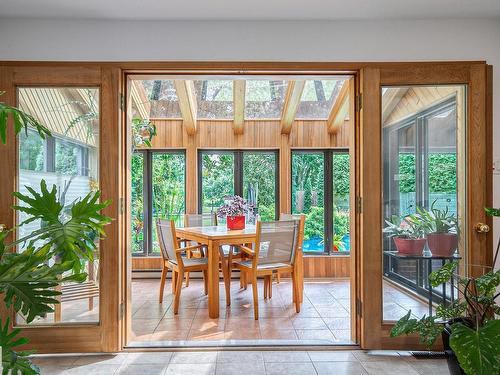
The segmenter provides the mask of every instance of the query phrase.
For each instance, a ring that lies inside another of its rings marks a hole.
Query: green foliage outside
[[[275,220],[275,181],[276,169],[275,167],[276,157],[274,153],[245,153],[243,163],[243,185],[244,191],[243,198],[247,199],[248,189],[250,186],[258,190],[257,203],[258,212],[262,221],[271,221]]]
[[[222,154],[203,154],[202,159],[202,184],[203,188],[202,205],[204,213],[208,213],[213,212],[224,203],[224,196],[234,195],[234,158],[233,154]]]
[[[131,213],[132,231],[132,252],[143,252],[143,243],[144,235],[143,231],[144,225],[144,210],[143,206],[144,202],[143,197],[143,168],[144,158],[142,153],[133,153],[131,160],[131,207],[132,215]]]
[[[455,192],[457,179],[456,173],[457,169],[456,164],[456,154],[448,153],[431,153],[429,156],[429,164],[428,168],[429,178],[429,192]],[[415,178],[416,174],[415,165],[415,155],[411,154],[401,153],[399,156],[399,174],[400,178],[399,183],[400,192],[403,193],[414,192],[416,184]]]

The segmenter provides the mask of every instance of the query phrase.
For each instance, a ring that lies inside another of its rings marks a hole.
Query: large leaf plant
[[[61,293],[56,287],[65,282],[84,282],[88,276],[83,270],[82,262],[93,259],[97,240],[104,235],[104,226],[110,223],[111,219],[101,214],[101,210],[109,205],[111,201],[99,202],[100,192],[91,192],[84,197],[65,206],[63,192],[58,192],[55,185],[48,189],[46,182],[42,179],[39,191],[27,186],[27,195],[17,192],[13,194],[20,203],[12,208],[29,217],[11,230],[0,231],[0,295],[6,307],[21,315],[27,323],[53,312],[55,304],[59,303],[58,297]],[[33,351],[20,351],[16,349],[29,343],[28,338],[18,337],[21,330],[17,328],[12,329],[12,322],[8,318],[4,321],[0,320],[0,340],[3,374],[37,374],[41,371],[27,358]],[[29,128],[35,128],[42,138],[51,133],[33,117],[0,101],[0,139],[5,145],[6,139],[8,118],[12,117],[15,135]],[[40,229],[9,243],[7,239],[21,227],[37,220],[41,223]],[[20,251],[15,251],[19,245]]]
[[[405,334],[419,333],[420,342],[430,349],[444,330],[447,323],[451,330],[449,342],[462,368],[467,375],[498,375],[500,371],[500,320],[496,319],[500,311],[500,306],[496,303],[500,293],[497,293],[497,289],[500,284],[500,270],[492,270],[479,277],[464,277],[456,273],[458,262],[454,261],[431,273],[429,279],[431,287],[435,288],[450,281],[453,276],[459,283],[455,287],[461,297],[449,305],[439,305],[436,309],[436,316],[425,316],[420,319],[411,318],[411,310],[395,324],[391,331],[393,337]],[[486,213],[492,216],[500,216],[500,209],[492,209],[486,208]],[[495,264],[500,246],[500,239],[499,239],[494,259]]]

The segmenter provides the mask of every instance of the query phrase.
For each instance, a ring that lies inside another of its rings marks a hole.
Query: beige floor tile
[[[359,362],[357,358],[353,354],[352,352],[348,351],[336,350],[338,351],[312,351],[308,352],[312,362]]]
[[[332,344],[335,340],[335,338],[331,331],[327,329],[323,330],[319,329],[319,330],[314,329],[300,330],[297,329],[296,332],[299,340],[327,340],[332,342]]]
[[[261,329],[261,335],[262,339],[273,340],[298,340],[298,337],[295,330],[293,329],[278,330],[276,329]]]
[[[368,374],[361,364],[358,362],[314,362],[314,366],[316,370],[318,375],[364,375]]]
[[[257,362],[248,362],[234,363],[236,362],[228,363],[221,363],[217,364],[216,369],[216,374],[219,375],[265,375],[266,372],[263,361]]]
[[[381,361],[361,362],[364,368],[369,375],[402,375],[400,374],[409,375],[418,375],[418,372],[408,363],[404,361],[393,361]]]
[[[125,364],[118,370],[117,374],[124,375],[163,375],[168,365],[139,364]]]
[[[232,351],[222,351],[218,353],[217,360],[218,363],[238,363],[259,362],[263,362],[263,354],[258,351],[236,351],[230,350]]]
[[[135,352],[131,353],[128,353],[125,363],[126,364],[134,365],[139,364],[156,364],[165,365],[165,366],[169,363],[172,356],[172,352]]]
[[[292,323],[294,328],[298,330],[299,329],[303,330],[306,329],[317,329],[315,330],[322,329],[329,329],[323,320],[324,319],[318,318],[307,318],[295,317],[297,318],[292,318]]]
[[[267,351],[262,353],[263,354],[264,362],[268,363],[275,362],[283,363],[302,362],[310,362],[310,358],[307,352],[295,351]]]
[[[193,374],[200,375],[214,375],[216,367],[215,363],[208,364],[170,364],[165,371],[165,375],[189,375]]]
[[[216,363],[218,353],[214,351],[206,352],[176,352],[172,357],[170,363],[173,364],[207,364]]]
[[[317,374],[317,373],[312,363],[265,363],[266,371],[266,375],[282,375],[284,374],[289,375],[313,375]]]

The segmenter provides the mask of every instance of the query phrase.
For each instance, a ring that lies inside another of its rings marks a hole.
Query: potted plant
[[[496,291],[500,283],[500,270],[492,270],[479,277],[463,277],[454,273],[458,266],[458,261],[454,261],[431,273],[429,277],[430,284],[434,288],[447,282],[453,277],[458,280],[458,286],[454,286],[462,297],[448,305],[441,304],[436,309],[436,316],[429,317],[425,316],[419,320],[411,318],[411,311],[397,322],[390,332],[392,337],[404,334],[418,333],[420,337],[420,342],[430,349],[441,334],[451,374],[484,375],[498,375],[500,371],[500,320],[495,318],[500,312],[500,307],[496,301],[500,294]],[[490,216],[500,216],[500,209],[485,209]],[[500,245],[500,238],[494,258],[494,265],[498,255]]]
[[[333,237],[333,251],[336,252],[342,252],[346,251],[345,243],[344,242],[344,238],[345,234],[334,234]]]
[[[240,230],[245,228],[245,214],[254,209],[253,205],[247,202],[246,200],[239,196],[235,195],[236,196],[230,196],[225,199],[225,203],[217,209],[217,216],[220,218],[226,218],[227,226],[228,230]]]
[[[436,256],[451,257],[458,247],[458,227],[457,223],[458,221],[455,215],[450,213],[448,207],[441,209],[435,207],[437,200],[432,203],[430,210],[426,210],[422,208],[417,208],[417,215],[422,220],[426,230],[427,243],[432,255]]]
[[[398,215],[393,215],[390,220],[385,221],[387,225],[383,231],[393,238],[396,247],[398,252],[405,255],[421,255],[423,251],[426,241],[424,237],[424,228],[421,220],[418,220],[415,215],[409,215],[401,219]]]
[[[153,137],[157,135],[156,126],[150,121],[146,119],[136,118],[132,119],[133,141],[134,147],[144,147],[142,146],[152,147],[151,142]]]

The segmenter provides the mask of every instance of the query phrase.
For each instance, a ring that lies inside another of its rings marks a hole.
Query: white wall
[[[144,22],[75,20],[70,21],[52,20],[0,19],[0,60],[79,60],[83,61],[180,60],[336,61],[475,60],[485,60],[494,66],[494,159],[500,159],[500,19],[372,21],[292,22]],[[500,206],[500,174],[494,177],[494,206]],[[496,239],[500,234],[500,223],[496,223]]]

